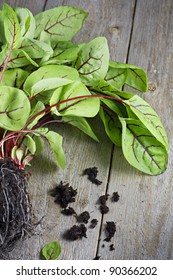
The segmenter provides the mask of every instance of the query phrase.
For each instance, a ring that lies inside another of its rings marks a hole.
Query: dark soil
[[[106,205],[101,205],[100,208],[100,212],[103,214],[107,214],[109,211],[109,207]]]
[[[112,251],[115,250],[114,245],[115,244],[111,244],[109,247],[111,252]]]
[[[116,231],[116,227],[115,222],[111,221],[107,221],[109,222],[106,222],[106,229],[105,227],[107,237],[103,240],[109,242],[114,235]]]
[[[88,176],[88,180],[97,185],[97,186],[102,184],[102,181],[101,181],[97,179],[98,171],[97,167],[91,167],[93,168],[88,168],[83,171],[83,175],[87,175]]]
[[[112,202],[118,202],[120,197],[118,193],[119,192],[113,192],[111,199]]]
[[[109,194],[105,194],[105,195],[100,196],[98,201],[100,201],[98,202],[102,205],[105,205],[107,200],[108,200]]]
[[[71,207],[69,207],[64,209],[60,212],[63,214],[67,216],[75,215],[76,214],[75,210]]]
[[[86,233],[87,229],[85,225],[83,224],[79,224],[81,225],[75,225],[73,226],[65,232],[63,237],[67,240],[74,241],[78,239],[82,239],[83,237],[87,238]]]
[[[2,259],[5,252],[13,248],[13,246],[17,240],[23,237],[32,230],[32,224],[31,205],[29,200],[29,196],[26,190],[27,181],[26,178],[26,173],[23,171],[18,169],[15,165],[9,158],[4,160],[0,160],[0,256]]]
[[[98,222],[98,220],[96,219],[92,219],[91,221],[90,228],[93,229],[97,226]]]
[[[100,210],[102,214],[105,214],[109,212],[109,208],[106,204],[106,202],[108,198],[109,195],[107,194],[105,195],[100,196],[98,202],[100,205]]]
[[[83,223],[87,224],[90,218],[90,215],[88,211],[85,211],[80,214],[81,215],[76,216],[77,220],[77,222],[82,223]]]
[[[75,202],[75,197],[77,193],[77,190],[74,190],[70,185],[69,187],[69,183],[63,183],[62,180],[58,186],[57,186],[50,192],[52,197],[56,198],[54,200],[54,202],[59,204],[62,208],[66,208],[67,207],[69,203]]]

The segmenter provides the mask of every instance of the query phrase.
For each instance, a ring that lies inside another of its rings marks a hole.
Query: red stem
[[[67,102],[72,101],[79,99],[94,98],[99,98],[110,99],[116,101],[120,103],[124,103],[123,100],[120,99],[115,97],[102,95],[87,95],[83,96],[79,96],[75,97],[60,101],[54,104],[49,106],[42,110],[38,113],[30,118],[26,124],[24,128],[25,129],[28,125],[30,123],[38,116],[48,111],[50,111],[50,109],[59,105]]]
[[[7,67],[11,54],[11,52],[12,52],[15,39],[16,34],[15,31],[16,33],[15,24],[14,22],[14,36],[13,36],[9,51],[9,52],[5,60],[4,64],[3,69],[0,75],[0,83],[2,79],[5,71]]]

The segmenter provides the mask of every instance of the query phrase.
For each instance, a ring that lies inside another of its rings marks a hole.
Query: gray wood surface
[[[102,35],[107,37],[112,60],[131,63],[144,68],[148,74],[151,91],[145,94],[141,94],[156,110],[164,123],[170,142],[169,164],[165,173],[154,177],[145,175],[132,168],[125,160],[120,149],[113,146],[103,132],[103,128],[98,122],[94,124],[101,140],[100,143],[96,143],[75,128],[61,126],[56,128],[64,137],[64,144],[67,160],[67,165],[64,171],[57,168],[51,151],[47,146],[43,153],[34,160],[31,168],[32,176],[29,182],[29,190],[36,222],[43,218],[36,230],[35,235],[22,242],[10,253],[9,258],[14,259],[39,259],[39,253],[42,246],[47,242],[54,240],[60,241],[62,248],[60,259],[93,259],[97,254],[103,259],[173,259],[173,178],[172,165],[173,153],[172,149],[173,135],[173,126],[172,122],[173,116],[173,81],[172,74],[173,48],[173,0],[167,0],[163,1],[159,0],[84,0],[60,1],[56,0],[40,1],[16,1],[5,1],[12,4],[30,8],[34,13],[60,5],[72,5],[83,8],[89,12],[89,16],[83,28],[75,38],[76,42],[88,41],[97,36]],[[67,242],[62,238],[63,232],[75,223],[75,218],[65,217],[60,214],[60,209],[48,194],[49,190],[62,180],[68,182],[78,190],[77,201],[72,205],[78,213],[86,210],[91,213],[91,218],[97,218],[99,222],[96,228],[87,230],[88,238],[73,242]],[[120,199],[117,203],[113,203],[108,200],[109,212],[102,217],[96,203],[100,195],[107,193],[111,195],[114,191],[118,191]],[[97,166],[99,170],[99,177],[103,184],[97,187],[89,182],[85,177],[81,176],[83,169],[92,166]],[[108,243],[104,242],[106,221],[115,221],[117,228],[114,238]],[[114,244],[115,250],[110,252],[109,244]]]

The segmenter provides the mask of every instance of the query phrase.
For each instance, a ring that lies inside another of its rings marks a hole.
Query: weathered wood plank
[[[38,227],[36,235],[25,241],[20,243],[18,248],[16,248],[10,253],[10,258],[21,259],[38,259],[40,250],[45,243],[56,239],[60,241],[62,248],[61,259],[93,259],[96,253],[100,227],[102,217],[96,203],[99,196],[105,193],[106,189],[110,163],[112,145],[103,132],[102,126],[95,123],[96,130],[101,141],[97,144],[75,128],[60,127],[56,129],[64,136],[64,146],[67,158],[67,165],[64,171],[58,169],[55,164],[52,153],[49,148],[45,149],[41,156],[34,160],[31,170],[33,174],[29,184],[29,189],[36,221],[40,219],[44,216],[44,219]],[[108,38],[112,58],[121,61],[125,61],[127,55],[128,45],[130,34],[135,0],[111,1],[84,1],[48,1],[46,9],[59,5],[73,5],[83,8],[89,12],[89,17],[82,31],[75,38],[76,41],[87,41],[97,36],[104,35]],[[95,230],[88,230],[88,238],[70,243],[63,240],[62,235],[66,229],[75,224],[75,218],[69,218],[61,215],[59,207],[55,205],[52,198],[48,194],[48,190],[62,180],[68,182],[74,187],[78,189],[77,200],[73,205],[78,214],[86,210],[90,212],[92,218],[97,218],[99,223]],[[83,169],[92,166],[97,166],[99,170],[99,179],[103,181],[102,185],[98,187],[93,185],[87,181],[86,177],[81,176]]]
[[[173,87],[172,72],[170,71],[173,59],[173,51],[172,47],[173,41],[173,0],[157,1],[138,0],[136,10],[134,21],[134,25],[128,61],[147,70],[149,78],[149,83],[156,86],[156,90],[142,96],[155,108],[162,120],[166,128],[169,138],[170,146],[169,164],[167,170],[164,174],[153,177],[144,175],[135,170],[126,163],[119,150],[115,149],[111,174],[108,191],[111,195],[113,191],[118,191],[121,200],[115,204],[109,203],[110,213],[104,217],[103,224],[107,221],[115,221],[117,226],[117,231],[112,241],[115,247],[115,251],[109,252],[108,243],[106,249],[101,247],[105,235],[102,233],[99,251],[98,253],[102,259],[173,259],[173,222],[173,176],[172,169],[173,149],[172,145],[173,141],[173,126],[172,122],[173,116],[173,102],[172,98],[173,94]]]
[[[32,11],[33,14],[35,14],[42,11],[44,8],[44,7],[46,0],[41,0],[37,1],[31,0],[30,1],[24,0],[9,0],[5,1],[5,2],[13,7],[17,7],[18,6],[28,8]],[[2,4],[3,0],[0,4],[0,9],[2,8],[3,2]]]

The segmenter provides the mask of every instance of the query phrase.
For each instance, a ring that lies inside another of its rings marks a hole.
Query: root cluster
[[[24,171],[18,169],[13,162],[9,158],[4,160],[0,160],[0,257],[8,250],[12,249],[15,242],[19,239],[25,236],[25,234],[30,232],[32,228],[31,203],[30,205],[29,196],[26,190],[27,181],[26,176]]]

